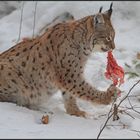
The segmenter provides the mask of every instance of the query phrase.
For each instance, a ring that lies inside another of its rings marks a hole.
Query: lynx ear
[[[94,25],[101,24],[105,23],[103,15],[99,13],[100,14],[95,15],[94,18]]]
[[[110,18],[112,14],[113,8],[112,10],[113,3],[113,1],[110,5],[110,9],[109,10],[105,12],[105,16],[106,15]]]

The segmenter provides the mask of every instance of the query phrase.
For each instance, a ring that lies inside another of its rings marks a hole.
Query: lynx
[[[25,106],[32,109],[38,109],[38,105],[47,100],[59,90],[63,91],[62,92],[62,96],[64,100],[64,105],[67,113],[72,115],[81,116],[86,116],[86,112],[80,110],[76,103],[76,99],[81,99],[92,103],[105,104],[110,104],[114,95],[114,90],[120,90],[111,84],[107,90],[108,91],[101,91],[97,89],[88,83],[83,76],[85,65],[91,53],[100,52],[106,52],[115,48],[114,40],[115,34],[111,21],[112,9],[112,4],[108,10],[102,14],[102,7],[97,14],[88,16],[77,20],[71,20],[68,22],[63,23],[59,23],[49,28],[46,32],[39,36],[33,39],[25,40],[17,44],[8,50],[0,54],[0,102],[10,102],[15,103],[19,105]]]

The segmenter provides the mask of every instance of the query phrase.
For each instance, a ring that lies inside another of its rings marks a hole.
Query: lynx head
[[[114,42],[115,32],[111,23],[112,8],[112,4],[111,2],[110,8],[109,10],[103,13],[101,13],[102,11],[102,6],[100,9],[98,14],[97,12],[97,14],[93,16],[94,20],[93,23],[94,21],[94,30],[93,43],[92,41],[93,45],[93,51],[104,52],[111,50],[112,50],[116,47],[115,46]]]

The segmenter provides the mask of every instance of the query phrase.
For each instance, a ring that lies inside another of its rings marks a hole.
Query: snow
[[[0,103],[0,138],[96,138],[107,117],[107,115],[110,109],[111,105],[92,105],[84,101],[77,100],[80,108],[86,111],[90,114],[87,119],[73,116],[66,114],[60,92],[59,92],[48,103],[44,103],[44,106],[41,107],[40,111],[36,111],[21,107],[11,103]],[[113,6],[114,12],[113,10],[112,20],[116,33],[115,40],[116,48],[114,51],[114,56],[119,64],[123,67],[125,62],[131,63],[132,59],[135,58],[137,52],[140,52],[139,40],[140,30],[140,9],[140,2],[133,1],[125,2],[119,2],[115,1]],[[102,1],[98,2],[88,1],[78,2],[70,1],[66,2],[62,1],[56,2],[52,1],[46,2],[38,2],[37,9],[35,34],[37,34],[41,28],[52,21],[56,17],[66,11],[70,12],[77,20],[85,16],[93,14],[98,11],[100,6],[104,6],[103,10],[107,10],[111,2],[109,1]],[[15,1],[4,4],[5,8],[0,6],[0,12],[4,10],[4,14],[0,14],[0,52],[4,51],[16,44],[18,37],[19,33],[20,19],[21,7],[21,3]],[[111,120],[107,123],[115,126],[108,126],[103,132],[100,138],[139,138],[140,133],[132,130],[140,131],[139,122],[140,124],[140,115],[132,110],[128,110],[129,114],[131,114],[134,118],[124,113],[119,115],[120,119],[115,122]],[[92,55],[87,64],[85,72],[85,76],[88,81],[95,86],[100,89],[106,89],[111,82],[104,77],[104,73],[106,65],[106,54],[97,53]],[[31,2],[25,2],[24,6],[23,19],[22,27],[21,38],[26,37],[32,37],[33,29],[34,8],[35,2],[29,1]],[[127,94],[129,90],[138,79],[133,79],[127,80],[127,75],[125,78],[125,82],[120,88],[124,92],[117,102],[118,102]],[[45,125],[41,123],[41,119],[44,114],[49,114],[49,124]],[[140,88],[138,84],[130,94],[137,95],[140,93]],[[140,98],[135,98],[135,97],[131,99],[132,103],[138,107],[140,103]],[[14,7],[15,9],[11,8],[10,14],[6,12],[7,6]],[[130,107],[127,100],[121,105]],[[140,111],[139,107],[137,110]],[[123,123],[125,127],[122,126]]]

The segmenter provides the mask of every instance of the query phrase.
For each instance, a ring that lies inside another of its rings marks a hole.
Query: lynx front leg
[[[64,92],[62,94],[64,101],[64,105],[67,113],[71,115],[74,115],[82,117],[86,117],[86,112],[80,110],[77,105],[76,103],[76,99],[69,94],[70,93]]]
[[[83,79],[85,78],[80,77],[76,77],[74,78],[68,79],[68,78],[64,80],[62,80],[60,84],[61,84],[61,88],[67,92],[71,94],[71,96],[81,99],[89,101],[92,103],[107,104],[109,104],[112,100],[113,102],[112,97],[114,97],[114,91],[117,90],[115,91],[119,92],[119,88],[118,90],[115,86],[111,85],[107,90],[108,91],[101,91],[93,87],[88,83]]]

